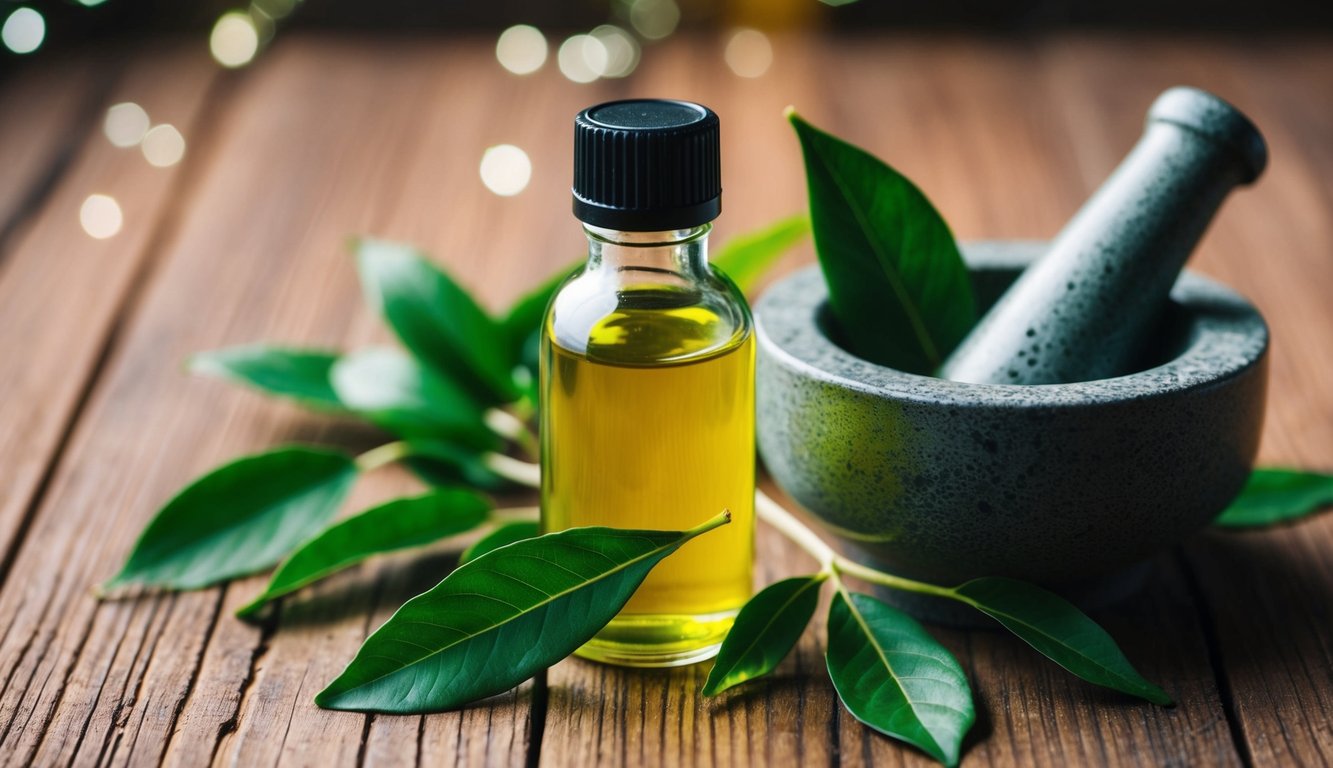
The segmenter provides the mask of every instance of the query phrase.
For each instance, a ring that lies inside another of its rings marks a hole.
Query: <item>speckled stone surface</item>
[[[1051,243],[1048,253],[988,312],[943,365],[941,377],[972,383],[1050,384],[1112,377],[1131,371],[1151,339],[1176,278],[1225,197],[1236,185],[1253,182],[1268,162],[1265,141],[1248,118],[1220,98],[1195,88],[1177,87],[1162,93],[1148,112],[1144,133],[1128,156]]]
[[[1128,376],[1073,384],[1021,385],[967,384],[900,372],[860,360],[826,337],[826,288],[816,267],[793,274],[768,290],[756,306],[759,449],[770,473],[782,487],[855,551],[895,572],[948,585],[981,575],[1007,575],[1057,587],[1096,579],[1142,561],[1201,528],[1226,506],[1243,485],[1258,446],[1265,398],[1268,329],[1257,311],[1235,292],[1203,277],[1185,272],[1173,290],[1151,366]],[[979,243],[963,248],[982,305],[993,302],[1044,246],[1039,243]]]

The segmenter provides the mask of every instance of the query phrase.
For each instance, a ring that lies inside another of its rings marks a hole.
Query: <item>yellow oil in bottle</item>
[[[680,306],[681,296],[650,290],[620,294],[636,298],[590,324],[582,352],[565,347],[550,316],[543,342],[542,516],[545,530],[591,525],[651,529],[687,530],[726,507],[733,522],[687,543],[657,566],[617,617],[577,654],[586,658],[635,666],[674,666],[712,657],[752,589],[754,462],[753,342],[747,314],[739,322],[705,306]]]

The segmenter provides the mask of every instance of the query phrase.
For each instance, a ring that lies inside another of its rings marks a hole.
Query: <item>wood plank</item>
[[[0,114],[0,166],[6,170],[0,182],[0,249],[40,206],[64,172],[89,133],[100,128],[100,110],[111,82],[119,68],[86,56],[42,65],[33,64],[10,71],[0,88],[0,103],[7,106]],[[5,256],[0,251],[0,264]]]
[[[50,536],[71,540],[73,554],[89,543],[73,518],[59,517],[34,531],[33,546],[16,553],[34,504],[39,503],[49,463],[57,456],[123,311],[146,264],[184,170],[151,168],[136,151],[116,149],[96,130],[88,132],[70,167],[14,244],[0,275],[0,347],[6,351],[6,375],[0,378],[0,420],[6,427],[0,443],[0,540],[6,577],[0,608],[7,630],[0,647],[0,669],[6,681],[0,703],[0,755],[19,764],[35,757],[41,734],[53,717],[78,717],[78,705],[56,711],[68,689],[115,690],[124,681],[97,673],[73,682],[66,675],[83,649],[84,635],[64,636],[55,630],[62,622],[87,620],[93,612],[84,583],[43,545]],[[139,65],[130,68],[108,99],[140,101],[161,120],[175,122],[190,136],[214,70],[179,52],[149,47]],[[79,227],[79,209],[93,191],[114,194],[126,217],[120,233],[106,240],[92,240]],[[140,613],[133,627],[125,626],[124,643],[88,649],[91,656],[121,656],[127,666],[142,665],[139,655],[156,614]],[[64,732],[50,754],[65,754],[79,742],[80,729]],[[81,513],[93,517],[105,511],[94,497]],[[103,455],[101,461],[114,462],[115,451]],[[161,78],[164,65],[176,76]]]

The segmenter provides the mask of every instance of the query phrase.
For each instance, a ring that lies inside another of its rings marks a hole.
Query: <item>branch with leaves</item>
[[[459,566],[434,588],[408,601],[369,638],[344,672],[316,697],[320,707],[379,712],[428,712],[450,709],[508,689],[564,658],[593,636],[622,608],[650,570],[680,545],[729,522],[724,512],[685,532],[581,528],[540,535],[534,507],[497,508],[490,495],[540,484],[534,421],[537,407],[538,344],[542,314],[565,274],[556,275],[498,316],[491,316],[453,279],[409,246],[362,238],[352,243],[366,296],[404,346],[347,353],[260,344],[195,355],[190,370],[235,381],[323,413],[368,421],[393,437],[357,457],[327,447],[289,446],[237,459],[198,478],[166,503],[143,531],[119,573],[98,590],[103,598],[143,590],[196,590],[274,568],[269,584],[237,613],[250,620],[313,583],[376,556],[484,533],[460,555]],[[834,590],[827,618],[829,675],[842,702],[857,719],[952,766],[975,716],[971,692],[960,664],[911,617],[848,584],[847,579],[962,603],[986,614],[1048,658],[1086,681],[1164,705],[1170,697],[1139,675],[1106,631],[1066,601],[1039,587],[1006,578],[981,578],[951,587],[910,580],[849,560],[762,493],[756,499],[756,515],[814,557],[818,570],[769,585],[742,608],[702,691],[711,696],[769,673],[790,653],[816,611],[824,584]],[[919,256],[919,242],[953,243],[942,219],[920,216],[928,201],[900,175],[861,161],[853,148],[793,117],[810,160],[836,163],[810,184],[820,261],[872,257],[882,262],[851,267],[829,281],[831,294],[875,288],[896,313],[925,323],[917,337],[945,346],[961,335],[957,328],[934,329],[933,315],[908,301],[922,278],[921,263],[904,272],[902,261]],[[1333,501],[1333,476],[1287,470],[1257,470],[1245,492],[1217,523],[1241,527],[1291,521]],[[712,261],[746,289],[811,229],[800,215],[727,243]],[[389,500],[335,521],[357,476],[394,463],[405,464],[430,487],[421,495]],[[924,222],[914,241],[892,227],[869,226],[865,217],[885,212],[859,203],[865,195],[906,207],[892,215]],[[928,369],[940,350],[885,350]],[[862,229],[830,239],[827,224],[840,216]],[[847,175],[863,171],[875,177],[850,183]]]

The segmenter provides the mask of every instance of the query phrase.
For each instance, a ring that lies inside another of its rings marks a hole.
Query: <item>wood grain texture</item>
[[[390,342],[363,304],[343,238],[357,232],[420,243],[495,310],[579,254],[584,240],[568,213],[568,120],[586,103],[638,93],[700,99],[722,114],[727,202],[717,241],[805,206],[799,151],[780,110],[792,103],[809,119],[877,152],[919,182],[962,238],[1051,236],[1132,146],[1151,98],[1177,81],[1213,88],[1252,114],[1271,140],[1274,161],[1262,182],[1227,204],[1192,265],[1241,289],[1266,312],[1275,337],[1264,461],[1333,469],[1333,409],[1326,351],[1333,343],[1333,188],[1333,48],[1326,39],[1230,40],[1068,36],[1032,41],[787,34],[775,36],[775,69],[756,81],[730,76],[717,38],[681,36],[650,47],[633,79],[575,86],[552,69],[517,79],[495,65],[491,39],[385,40],[284,36],[251,69],[220,75],[201,50],[144,49],[121,71],[57,92],[45,86],[73,70],[36,68],[0,88],[0,156],[9,171],[0,190],[0,338],[0,548],[9,553],[0,598],[0,764],[169,765],[929,765],[926,757],[863,728],[837,702],[823,666],[823,609],[776,674],[709,700],[698,694],[707,666],[649,673],[568,660],[517,690],[454,713],[402,718],[319,711],[310,700],[405,598],[432,585],[453,566],[458,543],[374,560],[287,599],[265,624],[251,627],[230,615],[263,587],[260,577],[201,592],[94,603],[87,589],[113,572],[151,512],[186,480],[231,456],[298,439],[365,449],[381,438],[372,431],[179,373],[178,362],[194,351],[260,339],[345,348]],[[1285,529],[1203,536],[1154,562],[1147,591],[1097,616],[1143,672],[1178,698],[1175,709],[1152,708],[1080,682],[1005,633],[931,628],[968,670],[980,713],[963,760],[973,765],[1283,765],[1333,762],[1333,620],[1333,515]],[[157,170],[100,136],[101,107],[128,98],[183,129],[189,144],[184,164]],[[490,195],[476,176],[481,152],[497,142],[523,146],[535,165],[529,188],[512,199]],[[77,206],[94,190],[116,195],[125,211],[126,227],[110,241],[91,241],[77,227]],[[808,557],[761,525],[758,585],[814,569]],[[358,481],[347,511],[420,486],[402,472],[386,469]],[[10,106],[28,103],[37,131]],[[811,260],[803,246],[780,269]]]

